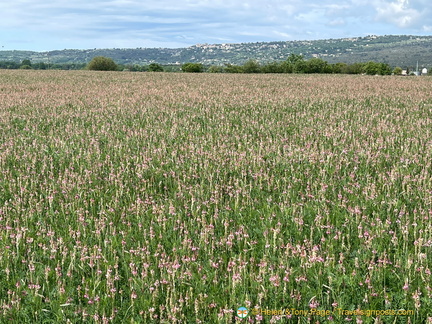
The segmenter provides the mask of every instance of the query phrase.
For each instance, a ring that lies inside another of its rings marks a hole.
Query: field
[[[432,79],[428,77],[386,77],[319,75],[246,75],[60,71],[2,71],[0,80],[0,323],[348,323],[432,323]],[[250,310],[245,320],[236,315],[240,305]]]

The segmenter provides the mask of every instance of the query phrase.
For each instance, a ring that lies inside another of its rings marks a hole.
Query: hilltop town
[[[400,35],[382,36],[370,35],[368,36],[337,39],[261,42],[252,43],[198,44],[184,48],[147,48],[143,47],[131,49],[124,48],[79,50],[69,49],[44,52],[40,52],[5,50],[0,51],[0,61],[21,61],[27,58],[33,62],[41,62],[57,64],[87,63],[94,57],[99,55],[110,57],[120,64],[143,64],[158,63],[166,65],[180,65],[186,62],[197,62],[207,65],[242,64],[250,58],[262,63],[284,60],[291,54],[300,54],[307,58],[317,57],[332,63],[344,62],[349,63],[373,61],[386,63],[392,66],[399,66],[405,69],[414,70],[418,61],[421,69],[432,65],[432,36],[418,36]]]

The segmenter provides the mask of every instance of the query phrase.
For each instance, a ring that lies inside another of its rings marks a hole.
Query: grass
[[[322,75],[233,75],[42,71],[0,71],[0,250],[0,321],[16,323],[217,323],[246,322],[339,323],[351,321],[358,323],[431,323],[432,213],[431,149],[432,99],[429,94],[432,78],[412,78]],[[252,314],[253,309],[274,310],[291,309],[314,311],[306,316]],[[408,316],[384,315],[356,315],[354,310],[401,310],[413,311]],[[243,321],[234,315],[239,306],[246,306],[252,313]],[[315,314],[328,310],[332,313],[323,317]]]

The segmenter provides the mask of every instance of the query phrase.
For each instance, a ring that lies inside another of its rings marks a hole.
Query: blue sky
[[[60,49],[119,48],[156,47],[185,47],[200,43],[232,43],[265,41],[310,40],[375,35],[394,35],[399,34],[422,35],[432,35],[432,1],[428,0],[255,0],[248,1],[226,0],[161,0],[157,1],[115,0],[110,1],[100,0],[13,0],[0,3],[0,50],[27,50],[42,51]]]

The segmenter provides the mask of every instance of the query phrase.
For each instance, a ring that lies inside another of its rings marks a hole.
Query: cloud
[[[5,36],[0,42],[7,42],[7,48],[20,46],[24,49],[91,48],[98,47],[180,47],[209,42],[236,42],[333,38],[352,36],[361,36],[371,32],[375,34],[429,33],[431,29],[430,19],[432,3],[428,0],[313,0],[306,2],[302,0],[230,0],[187,0],[181,1],[167,0],[151,1],[129,0],[54,0],[49,2],[40,0],[17,0],[0,4],[1,19],[0,26]]]
[[[377,20],[389,23],[401,28],[410,29],[421,29],[426,22],[430,21],[430,15],[432,12],[432,1],[416,0],[412,1],[406,0],[382,1],[383,0],[375,2],[376,16]]]
[[[346,24],[346,21],[345,20],[341,18],[337,18],[337,19],[332,20],[328,22],[328,26],[342,26]]]
[[[379,3],[376,9],[377,13],[376,19],[386,21],[397,25],[400,27],[409,27],[415,20],[419,18],[420,13],[416,10],[408,6],[408,0],[396,0],[398,1],[388,3],[386,2]]]

